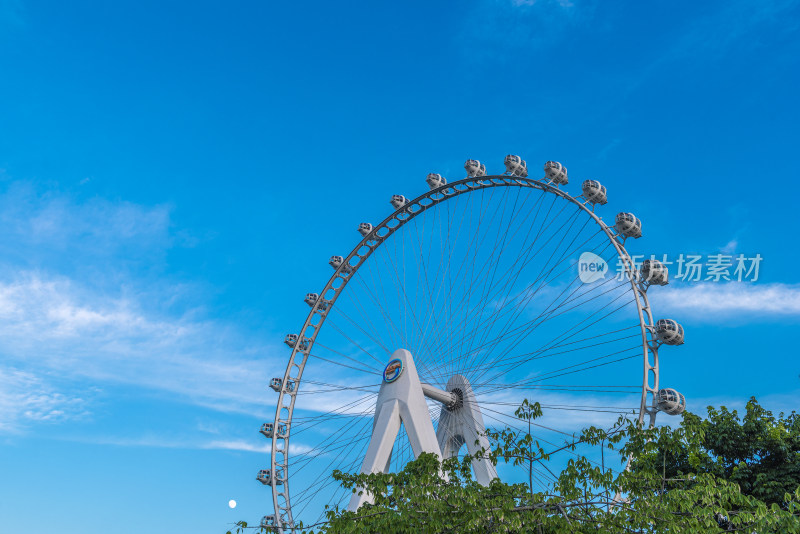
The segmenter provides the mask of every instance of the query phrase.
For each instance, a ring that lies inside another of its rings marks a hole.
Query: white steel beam
[[[461,375],[455,375],[447,382],[447,392],[459,392],[460,401],[454,407],[442,406],[438,425],[437,438],[443,458],[449,458],[457,455],[460,448],[466,443],[469,454],[473,456],[472,465],[476,480],[480,485],[488,486],[492,480],[498,477],[495,466],[486,458],[480,457],[480,449],[490,450],[482,415],[473,391],[467,379]]]
[[[441,453],[412,355],[406,349],[398,349],[392,356],[392,360],[398,359],[403,363],[399,376],[391,382],[383,380],[377,399],[372,437],[361,468],[361,473],[374,473],[388,470],[393,445],[402,422],[416,458],[423,452],[434,453],[441,458]],[[365,502],[371,502],[372,497],[363,491],[361,495],[354,493],[347,509],[355,511]]]

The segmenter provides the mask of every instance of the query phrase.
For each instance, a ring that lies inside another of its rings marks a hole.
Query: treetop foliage
[[[800,534],[800,419],[796,413],[775,416],[751,399],[741,420],[735,410],[709,408],[706,420],[686,411],[678,427],[661,426],[643,429],[634,421],[621,417],[611,429],[586,428],[576,440],[561,447],[574,449],[579,442],[601,447],[620,460],[630,459],[629,469],[622,470],[599,466],[582,456],[570,460],[547,491],[533,491],[532,482],[511,484],[496,480],[484,488],[473,479],[469,456],[442,460],[432,454],[422,454],[398,473],[352,474],[335,471],[333,477],[344,487],[356,492],[367,491],[374,500],[353,512],[336,508],[326,510],[326,521],[298,529],[310,533],[505,533],[528,532],[539,534],[582,533],[650,533],[775,532]],[[544,464],[561,449],[547,450],[529,433],[508,429],[486,432],[492,446],[481,454],[495,461],[532,469],[534,464]],[[515,414],[521,419],[530,421],[542,415],[539,404],[525,401]],[[242,521],[235,531],[240,533],[249,527]]]

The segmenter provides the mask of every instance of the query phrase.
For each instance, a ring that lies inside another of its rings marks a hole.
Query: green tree
[[[776,417],[760,405],[754,397],[747,404],[744,416],[741,421],[736,410],[731,411],[723,406],[718,410],[709,406],[707,419],[700,419],[697,415],[686,413],[682,425],[695,429],[695,434],[690,437],[692,444],[678,442],[659,452],[666,464],[666,476],[679,477],[688,473],[708,473],[725,480],[738,484],[743,494],[753,496],[769,505],[776,504],[785,508],[784,494],[793,492],[800,484],[800,416],[794,412],[786,416],[782,413]]]
[[[352,512],[336,508],[328,510],[324,523],[304,526],[308,533],[465,533],[528,532],[540,534],[606,532],[619,533],[800,532],[800,486],[795,477],[798,458],[797,415],[775,418],[752,401],[744,421],[740,426],[735,412],[710,408],[708,421],[687,412],[678,428],[662,427],[641,430],[634,421],[621,418],[611,430],[587,428],[570,448],[580,442],[596,445],[618,459],[632,458],[631,469],[620,472],[597,466],[583,456],[569,461],[550,492],[533,492],[531,484],[508,484],[496,479],[488,488],[473,481],[469,458],[440,461],[435,455],[424,454],[397,473],[353,474],[334,472],[333,477],[347,489],[370,492],[374,502]],[[545,451],[529,432],[506,430],[487,433],[493,446],[482,453],[495,462],[508,462],[529,469],[534,463],[547,462],[554,451]],[[539,404],[524,402],[516,416],[530,421],[541,415]],[[740,457],[733,454],[756,451],[756,455]],[[786,465],[781,469],[776,463],[780,457]],[[244,532],[246,525],[240,522],[237,531]]]

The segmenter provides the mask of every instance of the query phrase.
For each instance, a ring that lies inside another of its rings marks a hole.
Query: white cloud
[[[540,0],[511,0],[511,4],[516,7],[535,6]],[[553,3],[559,4],[558,5],[563,8],[569,8],[574,7],[574,3],[569,0],[557,0]],[[547,1],[543,3],[548,3]]]
[[[510,57],[509,50],[532,51],[545,50],[560,43],[567,38],[573,28],[591,19],[595,9],[594,2],[582,2],[579,7],[569,0],[491,0],[467,4],[463,16],[463,29],[459,47],[472,66],[479,60],[490,60],[494,62]]]
[[[800,315],[800,285],[780,284],[755,284],[748,282],[730,282],[716,284],[708,283],[662,288],[651,297],[654,305],[660,310],[668,309],[693,314],[704,314],[708,320],[712,321],[716,318],[735,313],[768,314],[789,316]]]
[[[62,438],[69,441],[125,447],[144,447],[178,449],[222,450],[268,454],[271,450],[271,442],[259,434],[252,439],[223,439],[208,441],[204,441],[192,438],[165,437],[161,435],[146,435],[137,437],[117,436],[105,436]],[[290,454],[302,454],[313,449],[303,444],[290,444]]]
[[[202,284],[162,276],[170,247],[195,245],[198,241],[181,229],[173,229],[169,205],[148,206],[93,197],[85,200],[52,190],[42,193],[30,182],[6,181],[0,196],[0,220],[5,232],[0,248],[0,374],[20,373],[46,390],[41,377],[59,376],[84,386],[132,384],[172,398],[219,410],[264,415],[273,399],[264,385],[276,366],[282,368],[285,350],[274,360],[269,357],[276,349],[248,336],[235,325],[209,317],[202,309],[187,302],[205,302]],[[1,428],[20,427],[20,421],[53,419],[74,412],[74,408],[48,407],[49,403],[60,406],[81,395],[66,390],[37,399],[25,397],[31,415],[19,412]],[[6,402],[22,403],[16,389],[3,389]]]
[[[8,432],[15,433],[20,431],[30,424],[40,422],[59,422],[81,418],[89,415],[87,408],[87,401],[79,396],[73,396],[60,392],[40,378],[31,373],[12,368],[0,368],[0,432]]]
[[[720,249],[720,252],[724,254],[730,254],[734,253],[738,246],[738,242],[737,239],[733,239],[730,241],[724,246]]]
[[[93,276],[96,271],[119,271],[137,267],[148,269],[163,262],[167,250],[173,246],[174,239],[170,234],[170,207],[166,205],[146,206],[123,201],[112,201],[100,198],[92,198],[81,201],[69,195],[51,192],[41,193],[28,182],[17,181],[10,183],[0,197],[0,219],[5,237],[0,245],[4,269],[22,266],[57,269],[61,272],[68,270],[78,277],[84,275]]]
[[[8,358],[37,371],[56,371],[63,376],[88,378],[92,381],[131,384],[172,393],[197,404],[223,410],[249,413],[262,411],[269,401],[265,385],[271,349],[245,339],[230,326],[216,321],[199,319],[188,313],[177,318],[145,311],[135,297],[108,297],[61,277],[46,278],[40,273],[24,272],[14,281],[0,282],[0,350]],[[263,382],[253,378],[265,377]]]

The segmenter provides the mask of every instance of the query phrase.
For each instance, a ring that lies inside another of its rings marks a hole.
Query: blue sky
[[[569,166],[572,192],[583,178],[600,179],[609,189],[606,221],[618,211],[633,211],[643,220],[644,237],[631,245],[632,254],[761,254],[760,278],[756,283],[674,284],[651,297],[656,314],[677,317],[687,330],[687,344],[662,355],[662,384],[678,386],[696,412],[709,403],[741,406],[753,394],[775,411],[795,408],[800,386],[796,344],[800,312],[796,211],[800,74],[800,7],[796,1],[669,2],[497,1],[344,5],[337,3],[92,2],[65,3],[0,0],[0,473],[0,522],[4,531],[41,530],[56,525],[63,533],[220,532],[237,519],[255,521],[271,510],[267,492],[253,477],[269,460],[258,425],[273,416],[275,396],[265,383],[285,368],[284,334],[299,329],[307,312],[302,295],[321,289],[331,272],[326,260],[355,246],[357,223],[387,216],[390,194],[421,195],[428,171],[461,178],[465,158],[478,158],[499,174],[505,154],[521,154],[533,170],[550,158]]]

